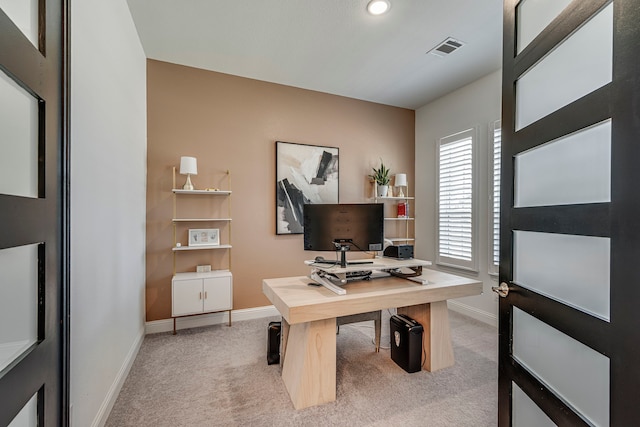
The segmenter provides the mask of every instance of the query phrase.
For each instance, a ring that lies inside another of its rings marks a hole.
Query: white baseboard
[[[228,317],[227,312],[204,314],[200,316],[193,316],[181,318],[177,318],[176,325],[176,330],[183,329],[228,323]],[[462,303],[452,300],[447,301],[449,309],[496,327],[497,327],[497,318],[496,314],[490,313]],[[248,309],[232,310],[232,322],[237,321],[256,319],[275,316],[280,316],[280,314],[274,306],[269,306],[257,307]],[[161,320],[146,322],[145,334],[169,332],[173,330],[173,319],[163,319]]]
[[[144,329],[141,328],[140,332],[136,338],[127,355],[105,398],[96,415],[92,423],[92,427],[100,427],[104,426],[114,405],[122,387],[129,373],[133,363],[138,353],[144,337]]]
[[[176,330],[183,329],[228,323],[228,312],[221,312],[219,313],[214,313],[178,318],[176,320]],[[231,316],[232,322],[236,321],[249,320],[274,316],[279,316],[280,314],[274,306],[267,306],[236,310],[232,310]],[[151,321],[146,323],[145,333],[149,334],[173,331],[173,318]]]
[[[452,300],[448,300],[447,303],[449,309],[465,315],[467,316],[496,327],[498,326],[497,318],[496,314],[487,312],[465,304]]]

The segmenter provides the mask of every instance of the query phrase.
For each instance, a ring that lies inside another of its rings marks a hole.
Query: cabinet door
[[[192,314],[202,313],[203,309],[203,300],[204,296],[202,286],[202,279],[189,279],[185,280],[172,280],[172,316],[178,316]]]
[[[223,277],[209,278],[204,279],[204,287],[203,287],[205,295],[204,304],[204,312],[226,310],[231,309],[232,303],[231,304],[232,292],[232,277],[230,276]]]

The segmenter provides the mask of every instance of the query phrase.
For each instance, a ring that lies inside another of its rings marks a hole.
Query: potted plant
[[[376,169],[374,166],[373,171],[374,173],[368,176],[377,184],[377,195],[380,197],[386,197],[388,192],[388,188],[390,180],[390,170],[386,167],[381,159],[380,167]]]

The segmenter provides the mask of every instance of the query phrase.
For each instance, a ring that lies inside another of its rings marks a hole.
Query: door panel
[[[27,403],[16,416],[9,425],[8,427],[36,427],[38,424],[38,397],[37,392]]]
[[[607,425],[609,416],[608,396],[609,392],[609,359],[604,356],[519,309],[515,308],[513,314],[513,358],[524,368],[537,378],[562,400],[596,425]]]
[[[640,270],[636,266],[640,251],[640,198],[636,187],[640,179],[640,123],[637,119],[640,102],[640,3],[630,0],[573,0],[554,18],[544,17],[543,24],[525,25],[528,0],[504,0],[504,15],[500,246],[500,279],[510,290],[499,302],[499,425],[588,425],[617,426],[640,425],[640,407],[634,399],[640,379],[640,346],[640,319],[636,305],[640,298]],[[524,36],[526,47],[518,47],[520,29],[539,26],[540,34]]]
[[[543,206],[586,203],[601,203],[610,201],[611,120],[607,120],[596,125],[586,128],[519,154],[515,158],[515,207]]]
[[[228,309],[232,306],[231,302],[232,298],[232,294],[231,277],[220,277],[218,278],[207,278],[203,280],[203,286],[205,294],[204,307],[204,311],[211,311]]]
[[[5,350],[8,355],[0,356],[0,425],[64,426],[68,424],[68,270],[68,185],[66,77],[66,2],[50,0],[0,0],[0,170],[0,266],[3,272],[0,287],[0,354]]]
[[[35,198],[39,197],[39,147],[39,100],[20,86],[5,73],[0,70],[0,99],[4,100],[0,104],[0,150],[3,154],[0,158],[0,193]]]
[[[556,426],[536,404],[529,398],[527,394],[520,389],[516,384],[512,384],[513,392],[513,403],[514,411],[513,425],[520,427],[551,427]]]
[[[39,254],[38,245],[25,245],[23,246],[0,250],[0,270],[2,274],[4,284],[0,288],[0,372],[13,362],[38,341],[38,325],[39,273]]]
[[[517,53],[519,53],[533,41],[571,2],[571,0],[523,0],[518,4],[517,23]]]
[[[32,44],[37,48],[39,45],[39,19],[40,15],[39,10],[39,0],[0,0],[0,7],[9,18]]]
[[[610,262],[610,239],[601,237],[585,236],[551,233],[544,233],[516,230],[514,234],[513,263],[513,277],[512,282],[531,290],[559,301],[565,304],[608,321],[610,313],[609,295],[610,291]]]
[[[599,12],[568,38],[560,43],[516,81],[516,130],[521,129],[547,115],[610,82],[612,78],[612,38],[613,6],[611,5]]]
[[[202,313],[203,309],[203,279],[193,279],[191,280],[174,280],[172,299],[173,315],[175,316]]]

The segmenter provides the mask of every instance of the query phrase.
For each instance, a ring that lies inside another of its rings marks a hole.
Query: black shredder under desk
[[[421,370],[423,331],[423,326],[407,315],[398,314],[394,315],[390,318],[390,338],[391,356],[392,360],[402,368],[409,373],[417,372]]]

